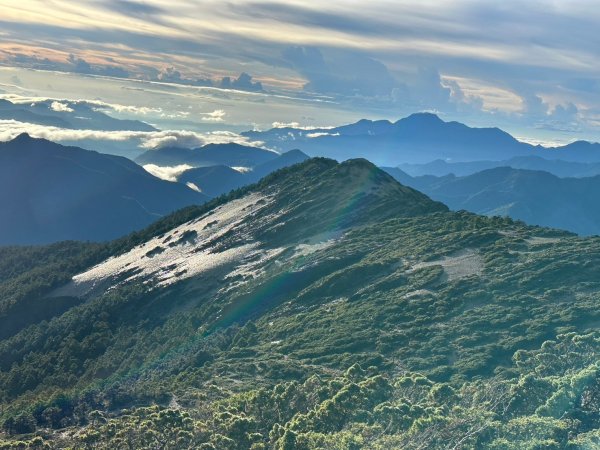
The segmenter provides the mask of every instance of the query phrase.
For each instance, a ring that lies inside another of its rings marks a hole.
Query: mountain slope
[[[364,160],[343,162],[315,159],[273,173],[258,183],[201,206],[182,211],[144,231],[100,248],[71,249],[77,260],[65,256],[67,268],[53,267],[53,277],[70,280],[37,290],[37,303],[69,298],[73,305],[39,322],[31,321],[0,341],[0,393],[2,417],[8,440],[34,440],[28,433],[41,426],[47,430],[42,438],[55,447],[255,449],[449,448],[592,448],[600,428],[596,406],[600,396],[598,320],[600,239],[576,237],[568,233],[527,226],[510,220],[454,211],[405,186]],[[46,264],[26,263],[8,250],[2,255],[49,279]],[[20,290],[23,280],[15,280],[0,265],[0,281],[7,277],[3,295]],[[9,297],[13,306],[31,297]],[[39,249],[41,255],[66,249]]]
[[[446,204],[452,209],[457,210],[463,209],[480,214],[509,216],[527,223],[563,229],[585,235],[600,234],[600,214],[597,207],[597,199],[600,194],[600,176],[584,178],[559,178],[546,172],[500,167],[486,170],[464,177],[456,177],[452,175],[441,177],[425,176],[412,178],[398,169],[385,169],[399,181],[422,191],[433,198]]]
[[[393,166],[400,164],[423,164],[438,159],[450,159],[456,161],[506,160],[513,157],[535,155],[550,159],[562,159],[570,161],[591,162],[600,162],[600,144],[583,142],[574,143],[563,147],[547,148],[520,142],[507,133],[497,128],[472,128],[457,122],[445,122],[435,115],[428,113],[417,113],[394,122],[362,120],[355,123],[334,128],[308,130],[292,128],[276,128],[265,131],[249,131],[241,134],[251,139],[263,141],[267,147],[282,151],[298,148],[312,156],[324,156],[342,160],[359,157],[367,158],[378,165]]]
[[[0,244],[23,244],[42,243],[70,239],[94,241],[112,239],[137,229],[143,228],[160,217],[184,206],[205,202],[207,197],[184,186],[159,180],[129,160],[121,157],[106,155],[73,147],[66,147],[41,139],[33,139],[26,135],[21,135],[12,141],[0,144],[0,207],[4,211],[0,224]]]

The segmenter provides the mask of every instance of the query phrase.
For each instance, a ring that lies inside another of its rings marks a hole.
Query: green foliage
[[[185,209],[140,232],[106,245],[66,243],[40,248],[0,249],[0,333],[0,417],[7,445],[73,448],[332,449],[444,448],[469,449],[558,448],[594,448],[600,427],[600,337],[596,331],[600,318],[600,240],[525,225],[503,218],[484,218],[464,212],[452,213],[419,194],[393,183],[360,160],[339,166],[333,161],[319,159],[272,174],[257,185],[237,191],[201,207]],[[278,254],[277,259],[263,262],[251,277],[202,278],[150,290],[144,284],[124,283],[97,297],[52,299],[47,294],[82,270],[109,256],[121,253],[256,188],[274,199],[240,231],[229,231],[217,245],[228,247],[240,236]],[[302,252],[315,235],[336,238],[316,251]],[[281,210],[277,224],[268,221]],[[348,182],[359,178],[360,188]]]

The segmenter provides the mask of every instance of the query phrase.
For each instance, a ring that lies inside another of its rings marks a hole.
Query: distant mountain
[[[13,120],[35,124],[62,128],[117,131],[127,130],[134,131],[157,131],[154,127],[142,121],[121,119],[114,118],[104,113],[86,102],[60,101],[46,100],[29,103],[14,103],[0,98],[0,120]]]
[[[306,161],[310,157],[306,154],[298,149],[294,149],[277,156],[277,157],[255,166],[252,171],[248,172],[248,174],[252,182],[256,182],[265,176],[277,170]]]
[[[181,210],[128,237],[107,244],[60,243],[45,248],[0,248],[0,423],[3,448],[272,450],[429,449],[436,450],[597,449],[599,440],[600,358],[600,238],[579,238],[567,232],[528,226],[510,219],[456,212],[401,183],[365,160],[336,161],[315,158],[268,175],[258,183],[202,205]]]
[[[185,184],[190,183],[197,187],[205,194],[212,197],[216,197],[249,183],[248,175],[224,165],[217,165],[215,166],[200,167],[188,170],[183,173],[178,177],[178,181]]]
[[[224,165],[211,166],[194,168],[186,171],[179,176],[178,181],[185,183],[191,183],[207,195],[215,197],[228,192],[234,189],[256,182],[265,176],[275,171],[304,161],[310,158],[300,150],[292,150],[266,162],[258,165],[250,170],[241,172]]]
[[[393,123],[385,120],[373,121],[364,119],[352,124],[329,129],[319,129],[309,130],[293,128],[276,128],[266,131],[248,131],[241,134],[251,139],[263,141],[267,147],[282,151],[299,148],[310,156],[324,156],[342,160],[359,157],[364,157],[379,165],[394,166],[405,163],[422,164],[438,159],[450,159],[454,161],[479,161],[486,160],[501,161],[515,157],[536,155],[549,159],[562,159],[570,161],[591,162],[600,162],[600,145],[581,141],[563,147],[547,148],[531,145],[517,140],[509,134],[497,128],[472,128],[457,122],[445,122],[435,115],[428,113],[417,113]]]
[[[412,177],[396,168],[384,169],[402,183],[424,192],[432,198],[444,203],[454,210],[462,209],[481,214],[507,216],[532,224],[568,230],[583,235],[600,235],[600,209],[597,202],[600,197],[600,176],[581,178],[560,178],[547,172],[498,167],[462,177],[451,175],[442,177],[428,176]]]
[[[174,166],[186,164],[197,167],[223,165],[234,167],[253,167],[278,157],[278,153],[266,149],[232,143],[225,144],[210,144],[194,149],[174,147],[167,147],[146,151],[134,160],[139,164],[154,164],[162,166]]]
[[[466,176],[484,170],[496,167],[511,167],[517,169],[523,169],[545,171],[560,177],[588,177],[600,174],[600,163],[588,163],[546,159],[538,156],[521,156],[502,161],[482,161],[460,162],[450,162],[440,159],[424,164],[401,164],[397,167],[411,176],[433,175],[436,176],[443,176],[451,174],[459,176]]]
[[[161,216],[188,205],[204,203],[208,197],[182,185],[161,180],[149,174],[142,168],[126,158],[103,154],[74,147],[66,147],[41,139],[33,139],[24,134],[9,142],[0,143],[0,209],[2,213],[0,220],[0,244],[21,244],[44,243],[62,240],[87,240],[98,241],[112,239],[146,226]]]

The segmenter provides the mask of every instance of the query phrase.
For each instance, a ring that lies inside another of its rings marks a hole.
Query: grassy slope
[[[255,188],[278,198],[265,215],[285,208],[279,227],[260,218],[248,225],[266,246],[286,248],[276,264],[267,264],[260,275],[235,290],[208,297],[189,283],[148,295],[143,288],[131,285],[75,307],[49,321],[34,324],[0,343],[0,383],[8,431],[29,420],[48,428],[91,424],[84,435],[53,437],[53,445],[90,445],[121,446],[125,434],[137,447],[149,445],[138,427],[142,422],[171,448],[199,447],[201,443],[219,448],[296,448],[417,447],[419,442],[442,449],[449,440],[467,448],[542,448],[564,448],[588,437],[600,425],[587,415],[598,400],[598,378],[592,366],[597,360],[599,342],[588,336],[585,351],[574,352],[581,339],[569,335],[563,344],[541,344],[563,333],[585,334],[597,329],[600,239],[579,239],[569,234],[515,223],[511,220],[451,212],[415,192],[391,182],[385,174],[360,161],[339,166],[328,160],[316,160],[272,175]],[[308,255],[293,251],[310,236],[339,227],[346,229],[344,236],[330,246]],[[143,239],[140,234],[114,245],[122,251]],[[158,225],[145,235],[159,234],[169,227]],[[117,414],[120,408],[134,406],[130,414]],[[225,322],[228,310],[243,310]],[[467,264],[455,258],[468,252]],[[163,407],[140,408],[156,402]],[[118,415],[106,424],[107,414]],[[204,209],[181,214],[197,215]]]

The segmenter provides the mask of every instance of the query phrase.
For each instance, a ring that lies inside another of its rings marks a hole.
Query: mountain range
[[[280,155],[276,152],[261,148],[232,143],[225,144],[208,144],[201,147],[192,149],[190,148],[164,147],[152,150],[148,150],[134,160],[140,165],[153,164],[161,166],[174,166],[186,164],[195,167],[222,165],[233,167],[242,167],[246,168],[253,167],[276,158]]]
[[[266,131],[248,131],[241,134],[252,140],[264,142],[267,147],[282,151],[299,148],[310,156],[324,156],[340,160],[359,157],[364,157],[379,165],[394,166],[401,164],[424,164],[438,159],[451,160],[456,162],[489,160],[502,161],[519,156],[538,156],[548,159],[557,159],[580,162],[600,162],[600,144],[579,141],[560,147],[548,148],[519,141],[507,133],[497,128],[473,128],[457,122],[445,122],[433,113],[417,113],[394,122],[383,120],[373,121],[364,119],[352,124],[331,128],[304,129],[287,127],[273,129]]]
[[[588,177],[600,174],[600,163],[590,163],[567,161],[556,159],[551,160],[536,156],[522,156],[512,158],[508,160],[496,161],[484,161],[450,162],[441,159],[422,164],[401,164],[397,167],[404,172],[412,176],[430,175],[439,176],[443,176],[451,174],[458,176],[470,175],[480,171],[497,167],[510,167],[516,169],[525,169],[537,171],[544,171],[555,175],[559,177]]]
[[[216,144],[207,146],[198,151],[204,159],[192,159],[196,163],[221,163],[220,165],[195,168],[185,171],[179,178],[179,183],[162,180],[152,175],[137,164],[123,157],[99,153],[75,147],[67,147],[23,134],[11,141],[0,144],[0,207],[5,213],[0,221],[0,245],[31,244],[49,243],[64,240],[103,241],[117,238],[133,231],[141,229],[167,214],[184,207],[203,203],[210,199],[255,182],[274,171],[306,160],[308,156],[297,150],[280,155],[270,151],[232,144]],[[251,170],[243,171],[236,170],[223,163],[255,166]],[[158,156],[164,154],[157,149]],[[197,150],[188,150],[194,154]]]
[[[255,184],[161,219],[150,227],[110,243],[92,244],[69,242],[42,247],[0,249],[0,416],[8,445],[84,448],[320,449],[457,448],[474,449],[593,448],[598,443],[600,384],[599,294],[600,238],[579,238],[570,233],[525,225],[507,218],[479,216],[465,211],[453,212],[362,159],[343,162],[316,158],[274,172]]]
[[[402,183],[424,192],[432,198],[442,202],[454,210],[465,210],[490,216],[507,216],[532,224],[568,230],[583,235],[600,235],[600,211],[597,200],[600,194],[600,176],[580,178],[560,178],[547,172],[519,169],[508,167],[497,167],[461,177],[453,175],[438,177],[428,175],[412,177],[396,167],[384,169]]]
[[[45,243],[63,240],[91,240],[95,241],[113,239],[151,224],[162,216],[188,205],[204,203],[209,197],[180,184],[168,182],[152,176],[141,167],[126,158],[103,154],[74,147],[67,147],[42,139],[34,139],[23,133],[10,142],[0,143],[0,208],[3,212],[0,222],[0,244],[24,244]]]

